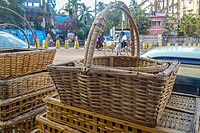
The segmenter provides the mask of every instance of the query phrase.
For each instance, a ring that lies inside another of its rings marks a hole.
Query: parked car
[[[174,87],[174,91],[192,94],[199,95],[200,95],[200,47],[173,46],[169,47],[165,46],[167,47],[159,47],[148,51],[142,55],[140,56],[146,58],[151,58],[159,60],[177,60],[181,62],[180,68],[179,69],[177,75],[176,81]]]
[[[28,44],[22,40],[11,34],[6,32],[0,31],[0,48],[28,48]]]

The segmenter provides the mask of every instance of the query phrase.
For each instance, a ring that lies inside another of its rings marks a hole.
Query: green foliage
[[[49,33],[52,37],[55,41],[56,36],[53,32],[52,29],[55,27],[52,25],[47,25],[45,28],[46,33],[48,34]]]
[[[9,23],[17,25],[21,27],[22,29],[25,26],[23,22],[19,17],[12,13],[8,11],[1,9],[0,10],[1,14],[0,15],[0,21],[4,23]],[[24,12],[22,8],[21,9],[21,4],[26,0],[9,0],[6,2],[5,0],[1,0],[0,2],[0,6],[6,7],[13,10],[14,11],[18,13],[23,16],[24,14]]]
[[[81,0],[68,0],[68,3],[66,3],[66,8],[69,9],[67,10],[72,9],[73,15],[73,16],[77,21],[77,16],[78,6],[81,5],[77,2]]]
[[[121,22],[122,15],[122,11],[118,9],[112,9],[108,14],[106,17],[107,18],[105,22],[105,26],[103,34],[106,35],[108,35],[110,33],[110,29],[114,27],[117,27]]]
[[[96,9],[97,13],[102,11],[102,10],[108,5],[102,2],[98,2],[96,6]]]
[[[137,1],[135,0],[131,0],[129,6],[133,8],[136,8],[137,6]]]
[[[92,7],[88,6],[90,7],[85,7],[87,6],[83,3],[79,5],[78,14],[79,21],[82,21],[85,27],[87,25],[89,20],[93,18],[92,14],[90,13],[92,12],[94,12],[89,9]]]
[[[84,40],[85,38],[84,31],[80,30],[76,30],[75,33],[76,37],[77,35],[79,40]]]
[[[200,37],[200,17],[199,15],[189,14],[188,15],[184,15],[181,19],[180,26],[180,31],[185,32],[183,33],[187,36]]]
[[[148,19],[146,12],[145,14],[145,10],[143,10],[139,7],[137,7],[134,5],[130,7],[131,14],[132,14],[136,23],[139,33],[139,34],[144,35],[148,34],[149,32],[147,30],[151,25],[151,21],[149,17]]]
[[[178,27],[179,23],[178,25],[178,20],[174,14],[169,14],[163,22],[164,24],[165,22],[165,27],[166,31],[164,33],[165,36],[177,35],[178,33]]]

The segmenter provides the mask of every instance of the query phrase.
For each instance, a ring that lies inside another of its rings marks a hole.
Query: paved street
[[[60,48],[62,49],[57,49],[57,51],[54,62],[52,63],[57,64],[67,62],[75,60],[84,58],[84,54],[85,50],[83,48],[77,49],[72,48],[68,49]],[[104,55],[103,51],[99,51],[95,50],[94,56],[104,56]],[[141,50],[141,53],[143,53],[147,50]],[[113,53],[114,56],[117,53]]]

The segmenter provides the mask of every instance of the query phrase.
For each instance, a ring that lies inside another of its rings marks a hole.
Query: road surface
[[[53,64],[59,64],[61,63],[73,61],[79,59],[83,59],[84,57],[85,48],[84,50],[83,48],[77,49],[71,48],[67,49],[61,48],[62,49],[57,49],[56,55],[54,60]],[[95,50],[94,56],[105,56],[103,51],[101,51]],[[141,53],[143,53],[147,50],[141,50]],[[117,54],[114,51],[113,55]]]

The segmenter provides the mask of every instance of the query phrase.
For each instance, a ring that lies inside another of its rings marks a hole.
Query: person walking
[[[118,56],[120,54],[121,56],[121,45],[120,38],[118,34],[116,34],[115,39],[116,45],[115,50]]]
[[[127,43],[126,40],[127,42],[127,37],[125,33],[122,31],[121,34],[121,46],[123,49],[126,45],[127,47]]]
[[[46,39],[46,40],[48,44],[48,46],[53,46],[54,44],[53,39],[49,33],[48,32]]]

